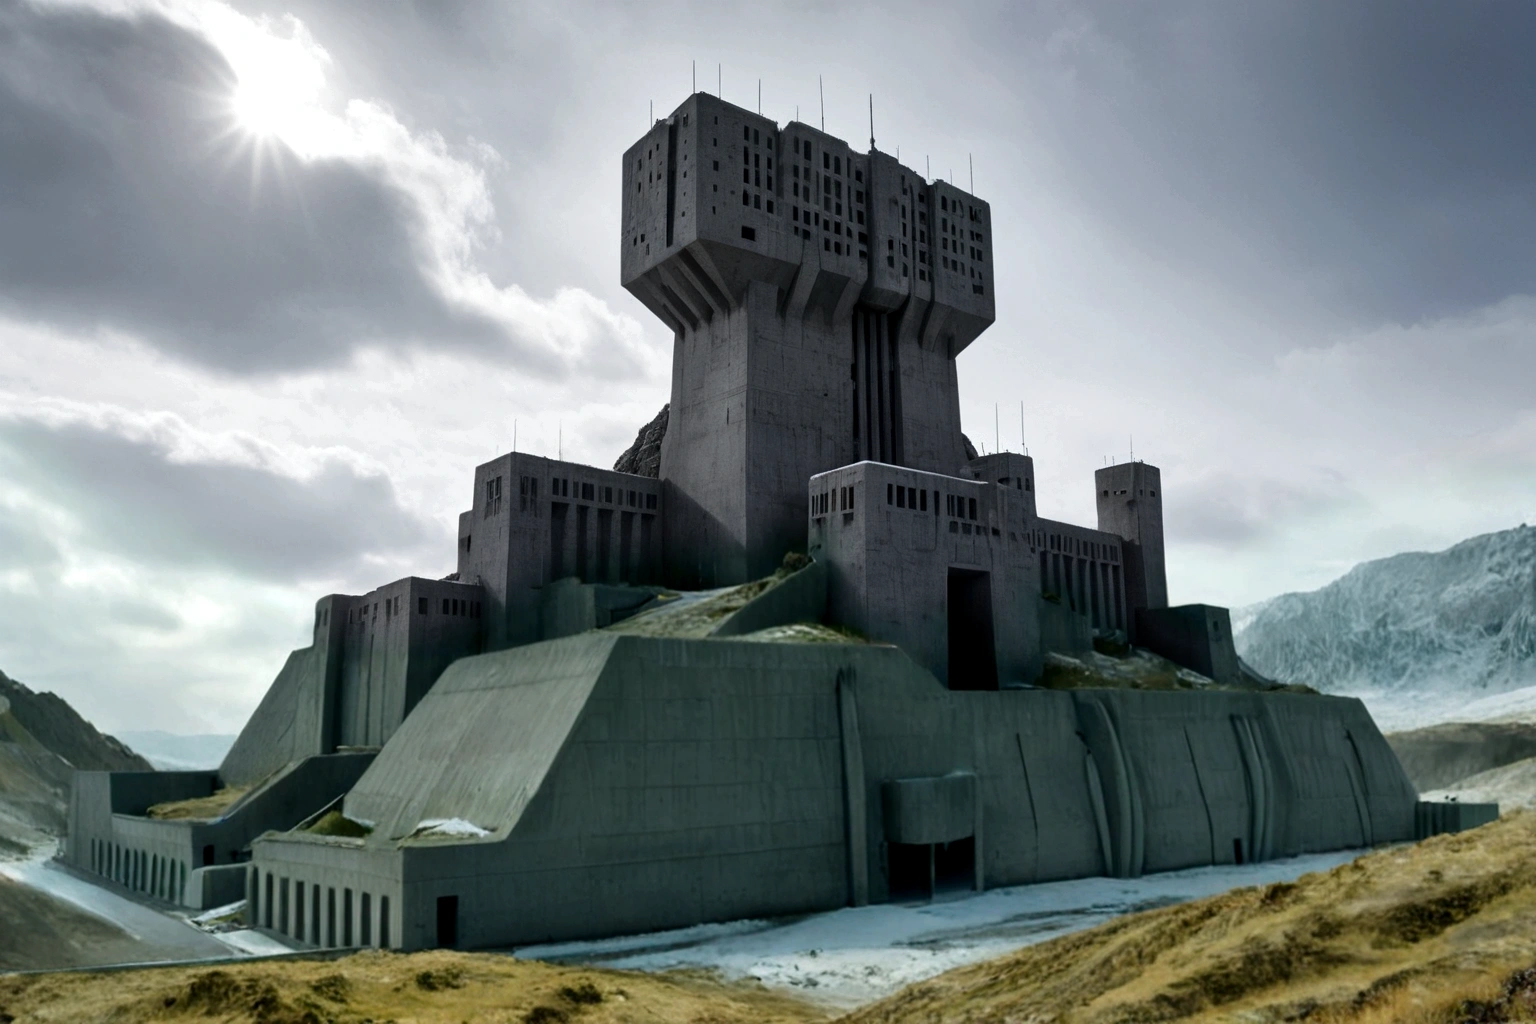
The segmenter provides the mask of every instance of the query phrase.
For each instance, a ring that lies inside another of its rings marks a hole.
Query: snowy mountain
[[[1364,699],[1384,729],[1409,728],[1445,720],[1478,718],[1520,709],[1525,702],[1509,691],[1536,686],[1536,529],[1523,525],[1517,529],[1475,537],[1439,553],[1407,553],[1361,564],[1330,585],[1313,592],[1286,594],[1234,613],[1234,635],[1240,656],[1260,672],[1283,681],[1307,682],[1326,692],[1355,695]]]
[[[215,769],[219,766],[235,740],[235,735],[215,734],[184,735],[152,730],[137,732],[122,732],[119,737],[161,770],[175,771]]]

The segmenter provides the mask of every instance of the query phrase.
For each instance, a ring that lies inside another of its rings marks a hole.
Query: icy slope
[[[1277,679],[1309,683],[1326,692],[1361,696],[1385,729],[1407,728],[1462,717],[1470,702],[1536,684],[1536,529],[1522,525],[1517,529],[1476,537],[1439,553],[1408,553],[1358,565],[1342,578],[1314,592],[1284,595],[1234,614],[1237,649],[1258,671]]]

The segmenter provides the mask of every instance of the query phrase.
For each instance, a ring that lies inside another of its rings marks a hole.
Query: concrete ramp
[[[427,821],[464,821],[499,838],[507,835],[539,788],[568,738],[619,636],[601,632],[590,633],[459,660],[449,667],[400,728],[343,802],[347,816],[374,824],[376,838],[403,841]]]

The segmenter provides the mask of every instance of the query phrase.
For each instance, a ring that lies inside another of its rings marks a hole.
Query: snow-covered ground
[[[941,894],[934,902],[872,905],[777,921],[750,920],[590,942],[551,944],[518,948],[517,957],[645,970],[693,967],[716,969],[729,978],[754,978],[771,987],[787,989],[833,1008],[848,1008],[883,997],[908,984],[948,970],[1101,923],[1116,916],[1224,892],[1232,888],[1290,880],[1353,860],[1360,851],[1345,851],[1235,867],[1201,868],[1128,879],[1092,878],[990,890],[986,892]]]
[[[25,859],[0,862],[0,875],[55,897],[117,926],[131,937],[143,943],[143,962],[174,960],[215,959],[248,955],[266,955],[289,952],[296,948],[254,930],[207,931],[186,915],[162,909],[113,886],[103,886],[79,876],[52,859],[56,849],[51,845],[35,851]]]

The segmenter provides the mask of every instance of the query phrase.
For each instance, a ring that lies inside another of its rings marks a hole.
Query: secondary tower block
[[[1137,611],[1168,607],[1164,546],[1160,472],[1157,467],[1134,461],[1097,469],[1095,473],[1098,530],[1124,538],[1132,554],[1126,564],[1126,601],[1133,625]]]
[[[777,123],[707,94],[696,93],[627,150],[623,158],[622,283],[675,332],[670,420],[659,467],[668,506],[663,544],[667,579],[674,585],[723,585],[760,577],[773,569],[787,550],[805,548],[807,481],[814,475],[864,459],[955,476],[963,466],[955,357],[994,321],[990,206],[945,181],[931,182],[877,149],[858,154],[847,143],[800,122]]]

